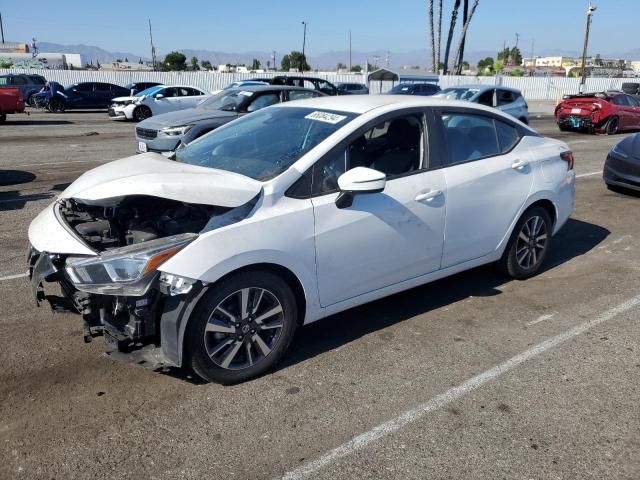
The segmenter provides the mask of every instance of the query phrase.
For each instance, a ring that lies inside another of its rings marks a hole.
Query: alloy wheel
[[[516,249],[516,260],[521,268],[526,270],[530,270],[537,266],[542,259],[548,244],[548,231],[546,222],[541,216],[531,216],[522,226],[517,238]]]
[[[212,362],[225,369],[232,370],[239,370],[253,366],[259,363],[269,356],[280,340],[284,321],[284,313],[282,305],[276,296],[267,289],[255,287],[248,287],[236,291],[228,296],[217,305],[209,316],[204,331],[204,343],[205,349]]]

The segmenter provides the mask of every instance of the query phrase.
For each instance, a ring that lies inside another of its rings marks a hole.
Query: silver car
[[[187,144],[207,133],[239,117],[268,106],[288,101],[312,98],[325,95],[319,91],[298,87],[265,85],[226,89],[202,102],[196,107],[163,114],[151,117],[139,123],[136,128],[137,153],[156,152],[171,156],[176,149],[182,144]]]
[[[518,89],[500,86],[488,85],[460,85],[462,86],[449,87],[434,95],[434,97],[446,98],[453,100],[465,100],[496,108],[510,115],[528,125],[529,112],[527,103]]]

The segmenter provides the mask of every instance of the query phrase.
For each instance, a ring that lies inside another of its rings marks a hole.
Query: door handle
[[[419,202],[422,201],[430,201],[435,198],[443,194],[441,190],[429,190],[429,191],[418,193],[420,194],[416,195],[415,200]]]
[[[510,166],[514,169],[521,169],[527,166],[530,163],[526,160],[517,160]]]

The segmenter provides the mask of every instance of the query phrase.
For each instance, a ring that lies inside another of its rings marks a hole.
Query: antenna
[[[149,19],[148,21],[149,25],[150,41],[151,49],[152,63],[152,67],[155,72],[156,68],[156,51],[153,42],[152,29],[151,20]]]

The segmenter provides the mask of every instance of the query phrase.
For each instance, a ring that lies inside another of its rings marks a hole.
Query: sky
[[[201,49],[236,53],[258,51],[286,52],[302,48],[303,34],[302,20],[308,22],[306,50],[308,55],[348,49],[348,31],[352,31],[353,51],[388,50],[394,52],[405,52],[428,48],[428,0],[371,0],[367,1],[339,0],[306,1],[294,0],[244,0],[240,2],[191,0],[182,2],[106,0],[98,1],[77,0],[51,1],[31,0],[25,4],[12,1],[0,2],[6,40],[30,43],[31,36],[45,42],[94,45],[110,51],[128,52],[149,57],[147,18],[151,18],[157,52],[164,53],[176,49]],[[506,40],[508,45],[515,45],[515,33],[520,33],[520,45],[524,56],[530,56],[533,42],[535,51],[564,50],[581,51],[588,0],[480,0],[468,34],[467,49],[474,51],[498,51]],[[632,41],[630,33],[638,30],[637,0],[594,0],[598,8],[593,18],[590,53],[622,52],[640,48],[640,41]],[[443,43],[446,36],[453,0],[444,0],[443,17]]]

